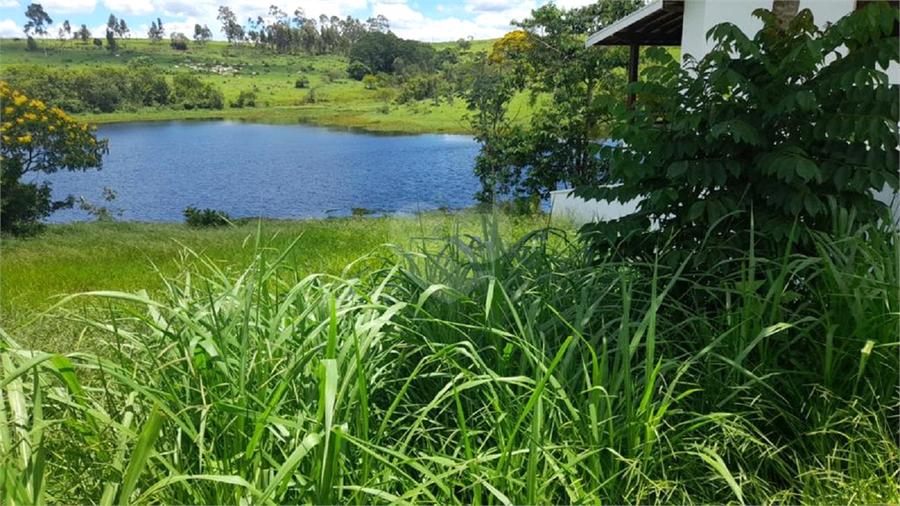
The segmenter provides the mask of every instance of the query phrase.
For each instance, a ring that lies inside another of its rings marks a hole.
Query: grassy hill
[[[153,43],[145,39],[122,40],[118,51],[112,52],[88,42],[46,40],[38,51],[28,51],[25,40],[3,39],[0,43],[0,76],[4,76],[12,66],[33,65],[77,71],[94,67],[126,67],[137,58],[150,59],[159,72],[170,75],[187,71],[217,86],[223,91],[226,105],[222,110],[182,110],[166,107],[149,107],[105,113],[75,114],[76,119],[98,123],[182,119],[229,119],[276,123],[300,122],[387,132],[420,133],[469,133],[464,117],[466,104],[459,100],[434,105],[430,100],[401,105],[395,104],[396,88],[366,89],[363,83],[348,78],[345,72],[350,60],[341,56],[315,56],[278,54],[245,45],[234,45],[223,42],[210,42],[204,45],[191,44],[186,51],[176,51],[167,42]],[[256,107],[233,108],[228,106],[243,92],[256,89]],[[514,100],[510,115],[524,120],[531,113],[525,95]],[[489,50],[493,41],[473,41],[470,51]],[[294,85],[301,77],[308,80],[308,87],[298,88]],[[434,48],[454,47],[456,43],[437,43]]]

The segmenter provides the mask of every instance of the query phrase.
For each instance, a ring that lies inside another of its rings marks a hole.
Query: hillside
[[[430,99],[399,104],[395,101],[398,91],[396,87],[380,84],[369,89],[362,83],[347,77],[348,57],[334,55],[316,56],[280,54],[246,45],[234,45],[224,42],[210,42],[203,45],[191,43],[185,51],[174,50],[168,42],[151,43],[148,39],[132,39],[121,41],[118,51],[111,52],[87,42],[46,40],[37,51],[28,51],[25,40],[3,39],[0,43],[0,76],[7,77],[12,69],[31,65],[50,70],[82,71],[101,67],[126,69],[149,65],[155,72],[171,81],[173,75],[188,72],[222,90],[225,106],[221,109],[185,109],[157,106],[124,109],[109,113],[77,112],[73,114],[77,119],[97,123],[181,119],[227,119],[279,123],[300,122],[340,127],[360,128],[371,131],[414,133],[470,133],[464,119],[465,103],[460,100],[441,100],[439,104]],[[473,41],[472,48],[461,50],[454,43],[432,44],[438,50],[453,48],[463,57],[468,53],[490,49],[493,41]],[[523,95],[513,102],[511,115],[521,119],[528,116],[527,98]],[[242,92],[255,92],[255,106],[234,107]],[[298,81],[308,81],[298,89]]]

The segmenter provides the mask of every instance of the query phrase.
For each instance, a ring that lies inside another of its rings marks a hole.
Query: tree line
[[[4,72],[4,79],[12,87],[27,96],[59,108],[68,113],[98,112],[107,113],[123,110],[135,110],[142,107],[165,106],[188,109],[223,109],[225,97],[219,87],[188,73],[177,74],[169,80],[155,68],[149,58],[139,57],[130,61],[128,68],[102,67],[75,71],[43,67],[34,65],[11,67]]]

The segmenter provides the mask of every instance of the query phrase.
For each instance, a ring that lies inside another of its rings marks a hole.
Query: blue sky
[[[499,37],[511,29],[509,20],[526,18],[532,9],[551,1],[564,8],[584,5],[597,0],[295,0],[291,1],[273,0],[40,0],[39,2],[54,22],[49,34],[55,36],[63,21],[67,19],[74,28],[84,23],[97,36],[101,36],[110,13],[124,19],[131,30],[133,37],[145,37],[151,21],[161,17],[167,34],[180,31],[191,37],[195,23],[208,25],[216,39],[222,39],[219,23],[216,19],[218,6],[227,5],[235,12],[242,23],[249,17],[265,16],[270,5],[276,5],[291,15],[298,6],[303,9],[307,16],[336,15],[343,18],[348,15],[365,20],[380,13],[389,19],[392,31],[400,37],[435,42],[470,37],[481,39]],[[23,37],[22,26],[27,22],[24,13],[31,0],[0,0],[0,37]]]

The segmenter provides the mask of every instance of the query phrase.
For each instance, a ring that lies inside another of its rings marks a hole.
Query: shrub
[[[220,89],[207,82],[203,82],[195,76],[185,73],[176,75],[173,79],[173,83],[172,90],[169,101],[173,103],[180,104],[186,109],[192,109],[196,108],[205,109],[222,109],[224,106],[224,97]]]
[[[212,227],[229,225],[232,221],[231,217],[226,213],[221,211],[217,211],[209,208],[199,209],[189,206],[184,209],[183,214],[185,218],[186,224],[192,227]]]
[[[255,107],[258,89],[255,85],[252,89],[248,90],[244,90],[240,91],[238,98],[230,103],[230,107],[234,108],[251,107]]]
[[[620,186],[575,190],[580,196],[624,201],[645,197],[636,213],[611,222],[587,226],[584,230],[600,252],[615,251],[630,257],[651,258],[664,242],[674,241],[670,265],[693,253],[697,265],[711,266],[739,251],[773,252],[791,243],[797,251],[810,252],[812,231],[830,230],[837,213],[852,211],[860,221],[871,223],[888,217],[888,207],[873,199],[872,190],[898,186],[898,115],[900,92],[881,69],[898,60],[898,44],[893,32],[899,12],[879,1],[822,30],[816,29],[810,10],[803,10],[784,28],[770,11],[756,10],[765,27],[751,39],[732,24],[720,24],[710,32],[717,45],[708,55],[685,70],[663,49],[646,52],[662,63],[644,70],[645,81],[629,86],[639,97],[633,110],[617,109],[618,121],[609,137],[625,140],[625,147],[609,148],[610,178]]]
[[[172,34],[171,35],[171,47],[176,50],[183,51],[187,50],[188,48],[189,39],[181,32],[177,32]]]
[[[38,51],[38,46],[35,40],[32,36],[28,36],[27,39],[27,50],[30,51]]]
[[[73,171],[100,168],[102,164],[102,157],[107,151],[107,140],[98,140],[91,129],[72,120],[60,109],[47,107],[43,102],[29,98],[16,90],[11,90],[5,82],[0,82],[0,104],[3,110],[3,123],[0,129],[2,141],[0,147],[0,230],[16,234],[26,234],[35,232],[41,228],[41,220],[59,209],[71,207],[75,202],[72,196],[56,201],[52,199],[50,183],[45,182],[40,184],[36,181],[39,176],[63,170]]]
[[[309,78],[305,76],[301,76],[296,79],[296,80],[294,85],[296,89],[301,89],[308,88],[310,84]]]
[[[359,81],[363,80],[364,76],[368,74],[371,74],[371,70],[364,64],[358,61],[352,61],[347,70],[347,74],[353,79]]]

